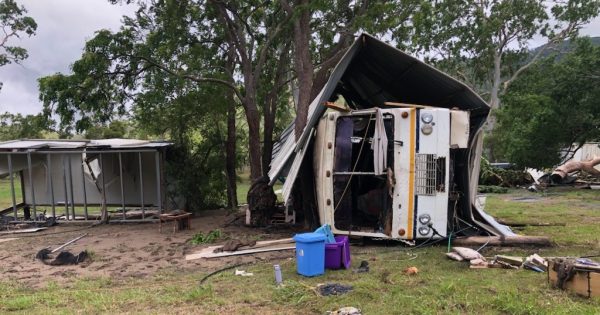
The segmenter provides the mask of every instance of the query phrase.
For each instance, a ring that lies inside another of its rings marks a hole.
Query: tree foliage
[[[600,2],[596,0],[543,1],[535,0],[489,0],[473,1],[451,0],[438,0],[430,2],[415,14],[415,25],[416,31],[413,40],[418,51],[424,54],[428,60],[464,81],[487,97],[492,108],[499,107],[499,97],[518,76],[522,72],[537,61],[541,54],[563,40],[577,35],[579,29],[599,14]],[[536,36],[544,38],[548,44],[533,57],[529,58],[529,42]]]
[[[0,115],[0,141],[20,139],[37,139],[44,138],[44,134],[52,130],[53,121],[49,120],[44,114],[30,115],[13,114],[6,112]]]
[[[580,39],[575,42],[576,48],[558,61],[555,57],[548,58],[526,70],[502,99],[504,106],[498,111],[498,128],[493,140],[508,160],[522,166],[540,168],[551,167],[562,161],[566,155],[574,153],[569,150],[572,144],[582,145],[585,141],[600,141],[600,114],[598,102],[600,98],[600,47],[592,45],[589,39]]]

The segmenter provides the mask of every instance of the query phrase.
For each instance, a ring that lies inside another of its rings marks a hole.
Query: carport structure
[[[7,222],[44,221],[50,218],[67,221],[84,220],[92,220],[100,217],[98,209],[111,207],[110,221],[150,221],[155,219],[157,215],[163,213],[165,197],[164,173],[165,149],[172,144],[164,141],[151,141],[128,139],[104,139],[102,140],[15,140],[0,143],[0,177],[8,177],[9,181],[12,205],[0,211],[5,217],[10,216]],[[20,185],[22,200],[17,200],[18,187]],[[21,213],[20,209],[26,208],[30,210]]]

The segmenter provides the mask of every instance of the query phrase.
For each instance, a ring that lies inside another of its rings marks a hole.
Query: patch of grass
[[[10,178],[4,178],[0,180],[0,209],[4,209],[12,206],[12,193],[10,183]],[[20,180],[19,176],[14,177],[15,194],[16,204],[22,202],[21,180]]]
[[[237,184],[237,195],[238,203],[242,204],[247,203],[247,194],[251,186],[251,182],[249,173],[240,173],[239,178]],[[273,186],[274,191],[282,190],[283,184],[278,181]],[[283,202],[281,194],[276,194],[279,202]]]
[[[223,237],[221,230],[217,229],[213,230],[206,234],[204,234],[200,232],[196,234],[191,238],[190,243],[196,245],[201,244],[212,243]]]

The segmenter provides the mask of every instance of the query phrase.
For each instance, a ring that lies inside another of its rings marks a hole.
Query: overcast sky
[[[25,47],[29,53],[29,58],[20,65],[8,65],[0,68],[0,81],[3,85],[0,95],[0,112],[8,111],[13,113],[32,114],[38,113],[43,107],[38,99],[38,90],[37,79],[41,77],[59,72],[68,73],[70,64],[79,58],[86,40],[92,38],[95,31],[103,28],[114,30],[119,28],[122,15],[131,15],[135,10],[134,6],[118,5],[110,5],[107,0],[17,0],[17,2],[25,6],[29,15],[35,19],[38,25],[37,35],[29,38],[25,37],[10,44]],[[583,29],[582,35],[600,36],[600,17]],[[531,46],[539,46],[542,41],[535,41]]]

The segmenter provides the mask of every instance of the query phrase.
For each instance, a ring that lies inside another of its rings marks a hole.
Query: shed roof
[[[13,140],[0,142],[0,151],[14,151],[35,150],[39,149],[48,150],[65,150],[91,148],[98,149],[121,149],[125,150],[129,149],[152,148],[157,148],[171,145],[171,142],[161,141],[152,141],[132,139],[122,139],[117,138],[113,139],[85,140],[66,140],[62,139],[58,140],[29,139]]]

